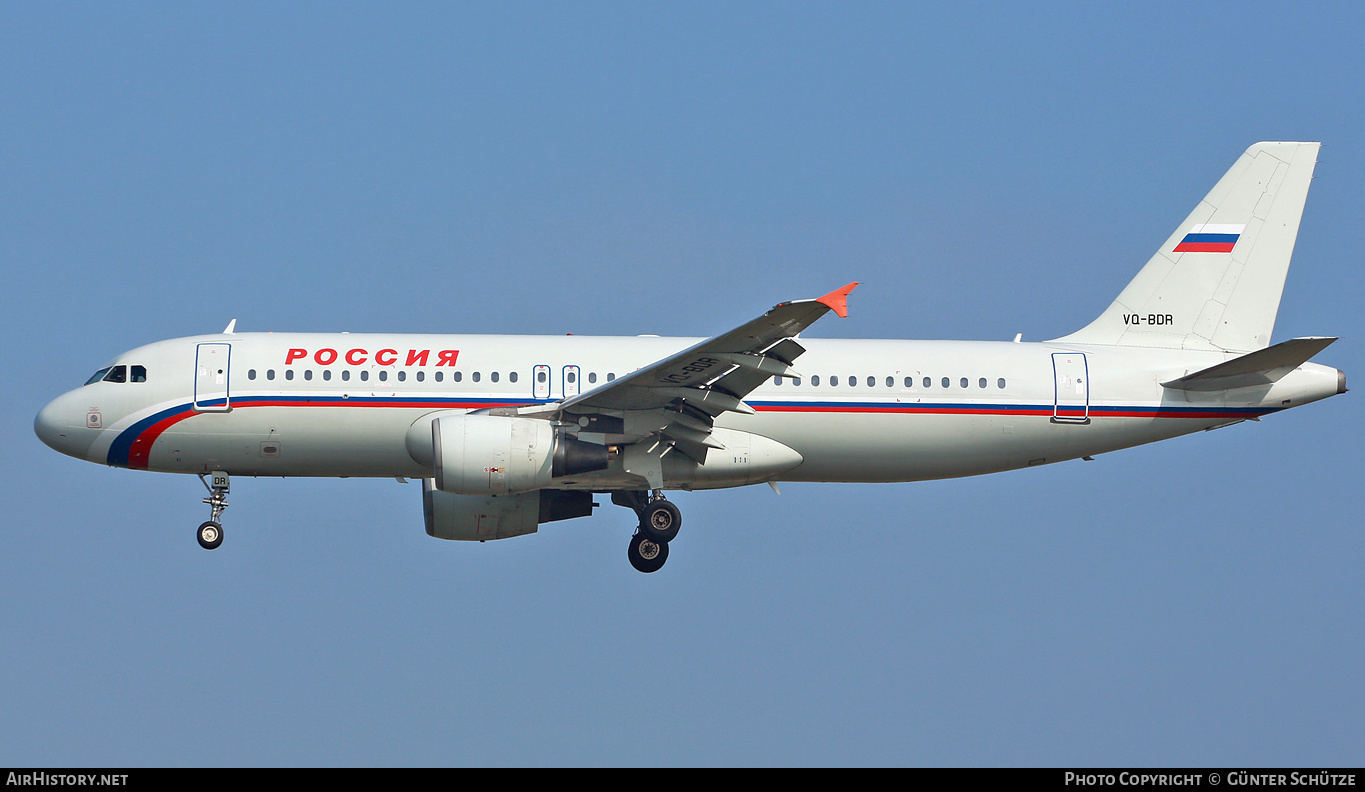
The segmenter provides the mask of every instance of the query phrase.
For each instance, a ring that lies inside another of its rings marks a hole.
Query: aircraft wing
[[[794,337],[830,310],[841,316],[847,316],[847,295],[857,286],[856,282],[818,298],[781,303],[754,320],[558,404],[554,412],[561,421],[576,422],[588,432],[598,431],[632,443],[656,433],[671,446],[702,463],[708,448],[723,448],[710,434],[714,418],[727,411],[754,413],[742,400],[771,376],[799,377],[790,364],[805,351]]]

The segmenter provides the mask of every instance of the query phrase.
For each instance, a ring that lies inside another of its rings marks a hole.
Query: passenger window
[[[378,373],[378,379],[382,382],[387,381],[388,377],[388,372],[385,370],[380,370]]]
[[[461,382],[463,377],[462,371],[457,371],[452,373],[452,381],[457,382]],[[441,372],[437,372],[437,381],[441,381]]]
[[[871,376],[867,376],[867,383],[868,387],[875,387],[875,377]],[[888,385],[890,385],[890,378],[888,378]]]
[[[983,389],[987,387],[987,382],[986,378],[979,378],[979,387]]]
[[[420,370],[416,374],[416,378],[418,382],[424,382],[424,372]]]
[[[344,381],[349,381],[350,377],[350,370],[341,370],[341,379]]]
[[[304,379],[307,381],[311,381],[313,378],[313,373],[311,369],[304,371]]]
[[[406,380],[406,372],[401,370],[397,372],[397,377],[398,381],[402,382]]]
[[[247,374],[249,380],[256,380],[256,369],[250,369]]]
[[[849,387],[853,387],[857,385],[857,378],[853,376],[848,377],[849,383]]]
[[[435,382],[443,382],[443,372],[437,371],[435,374]],[[455,372],[456,376],[458,376],[460,372]]]
[[[793,386],[800,386],[801,384],[801,379],[799,378],[793,378],[792,381]]]
[[[287,369],[285,373],[285,379],[292,381],[295,374],[293,369]]]
[[[514,371],[509,372],[509,382],[514,383],[518,382],[518,373]]]
[[[597,373],[591,371],[588,375],[588,383],[596,383],[598,378]]]
[[[886,387],[890,388],[894,386],[894,378],[889,375],[886,379]],[[907,377],[907,385],[910,383]]]
[[[839,383],[839,376],[831,376],[829,379],[830,386],[837,386]]]
[[[781,385],[783,378],[779,376],[774,376],[773,381],[774,385]]]
[[[473,382],[480,382],[481,378],[481,373],[477,371],[473,372],[471,377]]]
[[[275,378],[275,373],[273,369],[267,370],[266,375],[267,380],[273,381]]]
[[[946,388],[950,388],[950,378],[944,376],[941,381],[942,387]]]
[[[495,383],[499,381],[499,373],[495,371],[490,374],[490,380]]]
[[[146,370],[144,366],[138,365],[133,365],[131,368],[131,381],[137,383],[146,382]]]
[[[820,379],[819,375],[815,375],[811,377],[811,382],[812,386],[820,386]]]
[[[332,372],[328,369],[323,369],[322,376],[325,381],[330,381],[332,377]]]
[[[964,389],[969,387],[969,378],[963,377],[960,381],[960,387],[964,388]]]
[[[610,382],[614,380],[616,375],[612,373],[609,372],[606,377],[606,381]]]
[[[932,387],[932,381],[930,377],[924,377],[922,382],[922,386],[926,389]]]
[[[997,387],[1003,390],[1006,386],[1006,381],[1003,377],[997,380]]]

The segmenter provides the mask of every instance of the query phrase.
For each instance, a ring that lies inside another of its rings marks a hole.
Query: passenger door
[[[193,401],[193,410],[201,412],[225,412],[231,410],[229,389],[230,373],[230,343],[199,343],[196,348],[196,354]]]

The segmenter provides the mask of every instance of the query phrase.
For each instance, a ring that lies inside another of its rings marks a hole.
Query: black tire
[[[641,534],[636,533],[631,539],[628,549],[628,555],[631,565],[638,571],[644,573],[653,573],[662,567],[668,558],[668,544],[656,542]]]
[[[642,512],[639,529],[642,534],[654,541],[665,545],[673,540],[677,535],[681,527],[682,519],[679,509],[669,501],[661,497],[648,503]]]
[[[197,531],[197,539],[201,547],[207,550],[213,550],[220,546],[223,540],[223,533],[222,526],[218,523],[214,521],[206,521],[200,525]]]

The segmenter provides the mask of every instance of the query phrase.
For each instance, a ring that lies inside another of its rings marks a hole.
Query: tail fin
[[[1248,352],[1268,347],[1320,143],[1261,142],[1246,151],[1102,315],[1085,328],[1057,340],[1078,343]]]

